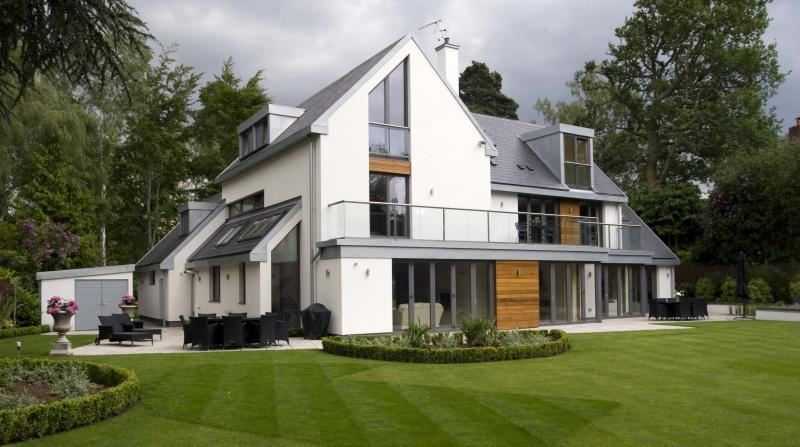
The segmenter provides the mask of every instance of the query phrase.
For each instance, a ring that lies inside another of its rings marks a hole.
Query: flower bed
[[[18,327],[10,328],[6,328],[0,329],[0,339],[4,338],[24,336],[27,335],[34,335],[44,333],[50,331],[50,327],[46,325],[42,325],[38,326]]]
[[[516,330],[499,332],[487,346],[471,346],[465,342],[466,337],[461,333],[438,333],[429,336],[420,343],[415,342],[413,336],[409,337],[408,332],[402,336],[340,336],[323,338],[323,351],[333,354],[359,358],[379,360],[424,363],[462,363],[524,359],[553,356],[566,352],[571,348],[566,333],[560,330]]]
[[[46,435],[93,423],[121,413],[139,401],[139,380],[133,372],[119,367],[71,361],[64,362],[25,359],[21,360],[0,359],[0,445]]]

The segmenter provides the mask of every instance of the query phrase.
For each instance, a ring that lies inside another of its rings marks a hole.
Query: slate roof
[[[228,219],[216,232],[212,234],[198,250],[188,258],[188,262],[206,259],[238,255],[250,253],[269,233],[272,229],[277,227],[281,221],[301,199],[297,198],[266,208],[253,211]],[[260,237],[241,240],[239,239],[253,223],[261,218],[276,217]],[[229,230],[236,227],[240,228],[226,244],[216,245],[227,234]]]
[[[180,235],[181,227],[180,222],[174,227],[149,251],[136,263],[136,268],[141,268],[160,264],[188,238],[204,227],[208,220],[217,214],[217,207],[201,220],[192,231],[185,235]],[[221,194],[216,194],[201,200],[204,202],[219,203],[218,207],[225,206],[221,202]]]
[[[492,160],[491,173],[491,179],[493,183],[521,186],[553,189],[567,191],[568,187],[560,182],[557,177],[544,163],[525,142],[520,139],[520,135],[546,126],[481,114],[472,114],[479,124],[493,141],[498,151],[498,156]],[[593,165],[594,191],[599,194],[626,196],[597,165]]]
[[[645,251],[649,251],[653,253],[653,259],[659,261],[674,261],[676,265],[680,260],[653,231],[642,220],[627,204],[622,204],[622,223],[629,225],[641,225],[640,241],[641,245],[641,250]]]
[[[304,110],[303,114],[269,145],[242,159],[238,158],[218,176],[217,182],[229,175],[228,173],[239,168],[255,164],[268,157],[273,153],[275,148],[280,148],[282,143],[296,136],[304,136],[310,133],[310,126],[316,121],[342,97],[388,53],[401,41],[406,37],[404,36],[372,56],[332,83],[317,92],[296,106]]]
[[[181,244],[189,235],[180,236],[180,223],[179,223],[174,227],[149,251],[136,263],[136,267],[139,268],[159,264]]]

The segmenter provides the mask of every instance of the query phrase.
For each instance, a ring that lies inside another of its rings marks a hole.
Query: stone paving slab
[[[156,337],[152,346],[149,341],[145,342],[134,342],[133,347],[129,342],[120,344],[106,340],[101,341],[100,345],[91,344],[73,349],[74,355],[79,356],[106,355],[145,354],[172,353],[232,352],[253,351],[273,351],[307,349],[322,349],[321,340],[307,340],[303,338],[291,338],[288,344],[284,341],[279,342],[278,346],[274,346],[266,348],[220,349],[207,350],[182,348],[183,336],[182,328],[175,327],[162,328],[163,341]],[[96,332],[82,331],[80,333],[96,334]]]

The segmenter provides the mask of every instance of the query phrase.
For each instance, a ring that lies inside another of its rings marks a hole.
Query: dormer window
[[[591,189],[591,171],[590,142],[588,138],[574,135],[564,134],[564,183],[572,188],[587,189]]]
[[[409,149],[408,139],[409,135],[407,109],[407,64],[404,60],[383,80],[369,93],[369,153],[376,154],[403,157],[408,157]]]
[[[253,153],[271,144],[304,113],[304,109],[301,109],[273,104],[268,104],[251,116],[237,127],[239,139],[239,152],[240,158],[244,158]]]
[[[251,153],[255,150],[256,145],[255,140],[255,133],[252,128],[249,128],[243,132],[239,135],[240,143],[240,155],[242,158]]]

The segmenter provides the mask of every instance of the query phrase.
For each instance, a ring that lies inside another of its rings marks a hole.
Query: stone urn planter
[[[71,347],[71,342],[67,339],[66,335],[71,329],[71,320],[75,313],[63,312],[55,312],[51,314],[54,321],[53,330],[58,333],[59,338],[51,345],[51,350],[49,355],[54,356],[68,356],[73,354]]]
[[[135,305],[121,305],[120,308],[124,312],[132,319],[134,319],[135,314],[135,310],[139,307]]]

